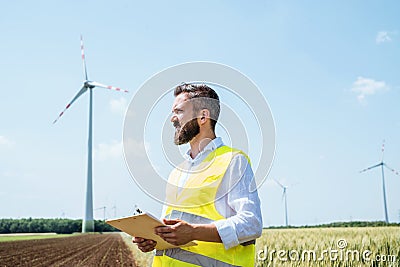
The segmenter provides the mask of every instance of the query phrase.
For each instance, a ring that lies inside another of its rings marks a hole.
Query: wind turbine
[[[114,210],[114,218],[116,218],[117,208],[115,204],[114,205],[111,209]]]
[[[386,196],[385,180],[384,175],[384,167],[388,168],[391,171],[396,175],[400,175],[399,172],[389,167],[384,161],[384,143],[385,141],[383,139],[382,148],[382,155],[381,162],[377,164],[367,168],[360,171],[360,173],[367,171],[380,166],[381,167],[382,179],[382,185],[383,197],[385,216],[385,222],[389,224],[387,207]]]
[[[285,186],[278,181],[276,179],[272,178],[283,190],[282,196],[282,200],[286,201],[285,202],[285,224],[287,228],[288,225],[288,218],[287,201],[287,193],[286,191],[289,186]]]
[[[104,88],[117,91],[128,92],[127,90],[123,90],[117,87],[109,86],[93,81],[89,81],[88,77],[85,59],[83,40],[82,34],[81,36],[81,53],[83,65],[84,76],[85,80],[84,80],[82,88],[78,92],[59,115],[56,120],[54,120],[53,124],[57,122],[60,118],[66,111],[80,96],[89,91],[89,120],[88,143],[88,157],[87,180],[86,189],[85,208],[85,212],[84,217],[82,223],[82,232],[94,232],[93,209],[93,197],[92,190],[93,192],[92,177],[92,127],[93,93],[93,89],[97,87]]]
[[[106,206],[102,206],[104,207],[100,207],[94,210],[103,210],[103,214],[104,216],[103,217],[105,222],[106,218]]]

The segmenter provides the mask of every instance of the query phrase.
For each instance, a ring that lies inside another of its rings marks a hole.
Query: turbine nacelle
[[[92,89],[96,87],[96,86],[92,84],[92,81],[90,81],[86,80],[85,82],[84,80],[84,86],[85,88]]]

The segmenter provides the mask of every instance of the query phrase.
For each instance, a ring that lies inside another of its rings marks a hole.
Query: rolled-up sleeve
[[[214,223],[226,250],[245,242],[253,240],[261,236],[262,230],[262,219],[260,203],[257,190],[254,191],[250,189],[256,188],[255,184],[254,175],[250,165],[246,157],[239,153],[233,158],[229,167],[224,176],[217,195],[217,200],[215,204],[217,209],[226,219],[215,221]]]

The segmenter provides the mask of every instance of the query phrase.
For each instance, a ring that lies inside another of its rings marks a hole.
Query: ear
[[[198,118],[199,124],[199,125],[203,125],[207,123],[210,119],[210,113],[208,109],[202,109],[199,114],[199,120]]]

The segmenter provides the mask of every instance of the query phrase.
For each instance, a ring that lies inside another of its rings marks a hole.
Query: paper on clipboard
[[[144,213],[140,214],[116,219],[106,220],[106,223],[134,237],[141,237],[147,239],[151,239],[157,242],[155,249],[162,250],[170,248],[174,248],[178,247],[171,244],[162,239],[162,238],[154,233],[154,228],[160,226],[166,226],[163,222],[151,214],[149,213]],[[197,245],[195,242],[190,242],[182,246],[192,246]]]

